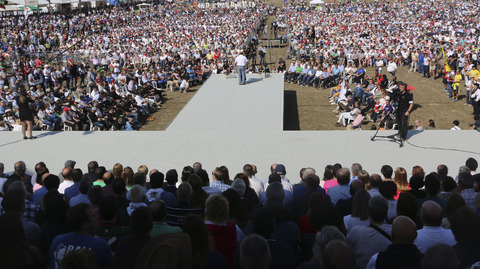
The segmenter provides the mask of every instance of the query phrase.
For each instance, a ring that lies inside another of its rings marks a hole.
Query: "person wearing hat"
[[[401,81],[396,83],[398,84],[400,89],[400,93],[397,99],[398,105],[396,118],[399,131],[400,141],[402,142],[407,139],[408,123],[408,118],[412,110],[414,105],[413,96],[411,93],[406,90],[407,86],[408,85]]]
[[[63,112],[61,115],[61,119],[64,125],[66,125],[72,127],[72,129],[75,129],[75,126],[80,122],[76,122],[74,118],[73,117],[70,112],[70,108],[69,107],[65,107],[63,110]]]

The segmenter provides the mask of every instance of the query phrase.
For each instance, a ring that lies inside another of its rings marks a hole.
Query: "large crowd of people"
[[[443,80],[443,89],[453,102],[458,102],[461,91],[465,105],[473,106],[473,114],[478,116],[480,98],[479,83],[480,73],[477,68],[479,61],[479,31],[480,21],[474,16],[480,9],[478,2],[460,1],[454,3],[423,1],[397,1],[390,3],[376,1],[369,3],[364,2],[348,3],[330,3],[320,10],[297,4],[288,5],[276,15],[279,19],[288,21],[286,27],[291,36],[289,56],[294,59],[289,67],[285,68],[285,81],[303,86],[324,87],[335,87],[330,97],[332,104],[338,105],[341,100],[340,108],[333,111],[338,114],[347,113],[352,122],[357,116],[355,108],[361,111],[361,115],[367,116],[367,111],[372,110],[372,115],[367,117],[373,122],[382,118],[387,101],[385,97],[392,99],[391,93],[397,81],[396,72],[402,65],[409,69],[409,73],[418,71],[425,79],[436,80]],[[340,94],[340,88],[346,88],[339,85],[344,77],[349,82],[344,93]],[[366,67],[374,67],[376,71],[374,76],[366,77]],[[353,94],[349,100],[345,95],[348,90]],[[338,125],[347,125],[340,116]]]
[[[338,163],[326,166],[321,173],[310,167],[302,168],[298,175],[287,176],[286,167],[281,164],[272,164],[268,179],[256,178],[257,166],[248,163],[236,174],[224,166],[216,167],[210,175],[198,161],[178,172],[174,169],[163,171],[142,165],[135,170],[118,162],[110,170],[95,161],[89,162],[84,173],[73,160],[66,161],[63,171],[49,171],[47,164],[40,162],[34,165],[36,174],[28,175],[25,162],[20,161],[15,164],[10,175],[4,173],[5,167],[0,162],[0,224],[2,263],[7,268],[139,268],[165,267],[174,268],[397,268],[474,268],[480,261],[480,176],[477,172],[478,162],[470,157],[460,169],[452,171],[444,164],[440,164],[435,172],[428,173],[420,166],[413,166],[410,174],[404,167],[381,166],[378,173],[365,171],[358,162],[347,168]]]
[[[2,30],[0,79],[0,114],[3,128],[11,130],[19,125],[20,112],[16,100],[21,90],[25,89],[32,102],[31,107],[35,117],[32,124],[36,129],[53,130],[67,129],[82,130],[97,128],[104,130],[135,130],[148,119],[150,114],[160,108],[165,90],[186,92],[194,85],[202,84],[212,73],[233,73],[234,58],[241,52],[261,51],[260,63],[264,62],[264,48],[256,48],[257,30],[262,24],[264,16],[272,13],[276,9],[259,2],[253,7],[237,9],[221,8],[206,10],[194,9],[191,4],[171,3],[151,6],[145,9],[133,10],[134,5],[126,8],[111,7],[66,13],[58,13],[27,17],[17,16],[0,18],[0,26]]]

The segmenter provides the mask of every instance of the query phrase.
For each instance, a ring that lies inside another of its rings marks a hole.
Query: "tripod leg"
[[[372,138],[371,137],[371,141],[375,141],[374,140],[376,137],[379,131],[379,127],[376,132]]]

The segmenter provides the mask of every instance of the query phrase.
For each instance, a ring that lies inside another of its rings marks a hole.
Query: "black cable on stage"
[[[447,148],[431,147],[420,146],[410,143],[409,140],[406,140],[406,144],[407,143],[412,146],[417,148],[426,149],[437,150],[450,151],[454,151],[458,152],[467,153],[478,155],[480,155],[480,153],[479,152],[475,152],[466,150],[452,149]]]

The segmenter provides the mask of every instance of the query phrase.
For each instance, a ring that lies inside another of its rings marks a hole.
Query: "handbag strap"
[[[370,224],[369,227],[373,228],[375,230],[386,238],[390,241],[392,241],[391,236],[382,229],[379,227],[373,224]]]

